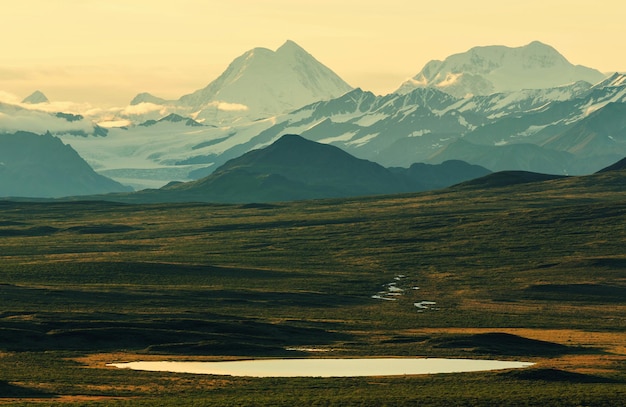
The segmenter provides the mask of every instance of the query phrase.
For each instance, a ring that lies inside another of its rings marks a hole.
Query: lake
[[[523,368],[533,365],[534,363],[509,361],[461,359],[427,358],[376,358],[342,359],[319,358],[315,359],[264,359],[214,362],[170,361],[143,361],[107,364],[107,366],[137,370],[200,374],[224,375],[254,377],[342,377],[407,375],[470,372]]]

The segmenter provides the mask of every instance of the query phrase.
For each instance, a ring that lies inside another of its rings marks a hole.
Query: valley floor
[[[593,178],[480,190],[459,188],[424,194],[258,205],[126,205],[100,202],[38,203],[0,202],[0,405],[153,405],[286,406],[295,404],[333,406],[380,405],[523,405],[536,406],[623,405],[626,398],[626,235],[626,203],[620,185]],[[479,373],[367,378],[287,378],[261,379],[127,371],[105,366],[112,362],[136,360],[212,360],[269,357],[356,357],[409,356],[483,358],[536,362],[528,369]],[[390,300],[371,298],[382,291]]]

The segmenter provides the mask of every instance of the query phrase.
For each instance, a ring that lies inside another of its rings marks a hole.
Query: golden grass
[[[511,334],[526,338],[555,343],[568,346],[590,348],[604,351],[604,354],[565,355],[550,357],[536,357],[524,358],[536,363],[536,367],[552,368],[571,371],[586,374],[602,374],[622,372],[623,365],[626,361],[626,337],[623,333],[605,332],[597,332],[569,329],[548,329],[514,328],[424,328],[416,330],[407,330],[406,333],[414,334],[481,334],[494,332]]]

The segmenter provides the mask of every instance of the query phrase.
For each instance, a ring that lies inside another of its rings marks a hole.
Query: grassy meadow
[[[313,405],[326,406],[390,405],[613,406],[626,404],[626,198],[622,176],[606,175],[483,189],[462,187],[421,194],[251,205],[165,204],[136,205],[105,202],[0,202],[0,404],[22,405],[269,406]],[[351,357],[412,356],[509,359],[536,362],[532,368],[508,371],[399,377],[262,379],[129,371],[107,367],[106,363],[135,360],[210,360],[257,357]],[[388,297],[390,283],[403,290],[393,301],[371,298],[376,294]],[[414,306],[420,301],[436,302],[427,309]]]

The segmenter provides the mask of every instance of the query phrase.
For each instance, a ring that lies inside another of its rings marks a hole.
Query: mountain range
[[[129,202],[176,202],[193,201],[239,203],[288,201],[309,199],[332,198],[413,192],[441,188],[488,174],[488,170],[459,161],[450,161],[438,165],[416,164],[408,168],[385,168],[374,162],[356,158],[336,147],[311,141],[296,135],[284,135],[269,146],[248,152],[225,163],[208,176],[196,181],[181,183],[171,183],[158,190],[150,189],[128,194],[108,196],[101,199]]]
[[[389,169],[406,168],[416,163],[437,164],[456,159],[495,171],[526,171],[562,175],[590,174],[626,156],[626,129],[623,118],[626,104],[626,76],[618,73],[607,77],[591,68],[572,65],[552,47],[538,42],[515,48],[500,46],[478,47],[439,61],[431,61],[411,80],[401,85],[396,92],[381,96],[352,88],[295,43],[288,41],[276,51],[260,48],[250,50],[232,62],[223,74],[204,88],[171,102],[148,94],[139,94],[123,117],[126,121],[125,126],[104,129],[82,116],[37,111],[36,100],[43,100],[39,94],[25,107],[0,104],[0,126],[15,131],[22,129],[43,133],[48,130],[73,148],[99,173],[136,189],[159,188],[173,181],[194,181],[208,176],[230,160],[271,145],[285,134],[298,134],[309,140],[337,147],[357,158],[369,160]]]
[[[381,96],[357,88],[330,99],[320,100],[285,113],[259,120],[237,120],[229,124],[202,119],[192,115],[180,115],[204,125],[195,129],[161,123],[148,129],[137,125],[110,130],[108,140],[79,139],[69,136],[61,136],[103,174],[140,188],[161,186],[172,180],[187,181],[204,177],[229,160],[252,150],[267,146],[284,134],[299,134],[308,139],[336,146],[357,157],[376,162],[386,167],[406,167],[417,162],[436,164],[449,160],[460,160],[485,167],[492,171],[517,170],[576,175],[595,172],[626,155],[625,136],[619,130],[619,105],[626,101],[626,81],[621,73],[606,77],[593,69],[572,65],[552,47],[536,42],[521,47],[480,47],[442,61],[441,70],[464,67],[478,83],[501,74],[507,74],[508,86],[517,90],[459,97],[450,88],[434,82],[421,87]],[[544,76],[548,78],[544,83],[534,82],[533,86],[551,84],[551,88],[527,88],[527,76]],[[594,126],[593,135],[588,134],[594,121],[615,122],[614,128]],[[525,75],[516,75],[510,68],[517,65],[523,66]],[[108,160],[107,149],[125,160]],[[577,143],[569,135],[579,131]],[[497,67],[488,71],[483,67]]]
[[[407,168],[386,168],[370,161],[356,158],[336,147],[311,141],[297,135],[284,135],[269,146],[248,152],[222,165],[211,174],[199,180],[187,182],[173,182],[159,189],[146,189],[141,191],[93,196],[84,198],[130,203],[202,202],[223,203],[261,204],[300,200],[365,196],[406,193],[445,188],[477,189],[510,187],[516,185],[547,182],[565,179],[569,183],[581,184],[601,182],[609,188],[622,187],[626,165],[626,158],[589,176],[573,177],[524,171],[504,171],[493,173],[482,167],[459,161],[449,161],[436,165],[417,163]],[[605,173],[618,173],[604,177]]]

